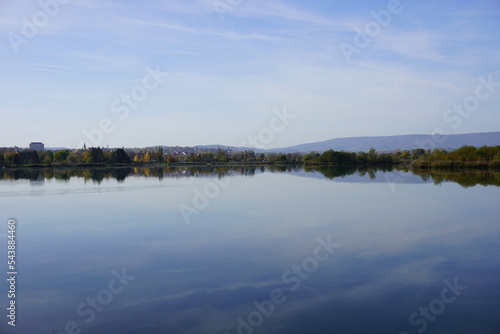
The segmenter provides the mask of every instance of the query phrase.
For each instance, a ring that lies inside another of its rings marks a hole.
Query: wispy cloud
[[[342,31],[346,31],[351,30],[353,25],[359,23],[359,21],[346,18],[332,17],[326,17],[313,12],[305,7],[300,8],[288,3],[280,1],[271,1],[255,0],[257,1],[246,2],[239,8],[232,13],[238,17],[251,17],[274,18],[278,18],[282,20],[299,22],[307,24],[311,24],[324,27],[333,28]]]
[[[212,35],[222,37],[229,39],[240,40],[255,40],[274,41],[283,40],[286,38],[280,37],[267,35],[257,34],[242,34],[234,32],[223,32],[207,31],[203,31],[204,34]]]
[[[188,26],[174,23],[156,22],[143,20],[121,17],[116,20],[123,23],[144,27],[149,26],[172,30],[181,31],[181,32],[194,33],[198,31]]]
[[[328,139],[334,133],[338,136],[425,132],[435,127],[430,118],[441,119],[443,109],[470,89],[478,76],[498,71],[498,56],[500,52],[499,19],[500,6],[490,0],[454,3],[412,2],[357,55],[353,64],[347,64],[339,48],[340,42],[354,43],[355,28],[362,29],[372,18],[370,12],[384,9],[387,3],[323,1],[302,2],[246,0],[226,13],[227,20],[220,21],[212,0],[148,0],[141,2],[109,0],[73,0],[63,7],[57,16],[16,55],[6,37],[0,45],[0,66],[3,82],[0,94],[4,107],[0,110],[6,122],[20,120],[9,113],[10,106],[22,106],[21,114],[28,119],[37,114],[33,110],[55,110],[43,125],[26,125],[26,130],[38,134],[38,126],[51,127],[51,118],[66,119],[66,134],[82,133],[82,119],[89,124],[99,122],[102,113],[109,110],[110,102],[140,78],[147,66],[159,66],[165,71],[178,73],[162,94],[158,92],[144,103],[132,124],[122,124],[109,144],[119,146],[155,145],[165,140],[173,144],[216,142],[222,144],[238,144],[240,124],[261,124],[268,108],[286,105],[304,120],[291,127],[279,145],[296,144],[303,140]],[[40,8],[38,2],[7,0],[1,2],[0,33],[22,33],[23,17],[31,18]],[[498,122],[482,121],[484,115],[496,115],[493,104],[484,103],[472,126],[478,131],[491,131]],[[56,146],[71,146],[73,142],[50,132]],[[26,141],[9,134],[3,146]],[[175,120],[177,126],[165,134],[164,123]],[[207,131],[207,123],[225,131]],[[127,131],[138,131],[139,136],[126,136]],[[62,110],[72,110],[71,118]]]
[[[375,40],[375,45],[382,49],[396,53],[411,58],[418,58],[438,62],[444,61],[446,59],[439,51],[440,40],[437,35],[428,31],[404,31],[401,30],[397,31],[388,31]]]

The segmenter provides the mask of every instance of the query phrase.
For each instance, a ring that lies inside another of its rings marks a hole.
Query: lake
[[[307,171],[300,167],[247,167],[241,168],[187,167],[183,168],[47,169],[0,170],[0,209],[4,223],[0,241],[5,252],[2,268],[7,274],[7,222],[12,216],[16,222],[16,328],[7,325],[8,285],[4,280],[1,302],[3,313],[0,328],[1,333],[134,333],[288,333],[395,333],[500,333],[500,177],[498,173],[478,172],[459,173],[445,172],[414,174],[405,170],[387,169],[325,168]]]

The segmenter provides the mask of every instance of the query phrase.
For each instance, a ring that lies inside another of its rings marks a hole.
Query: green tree
[[[23,150],[18,153],[20,166],[21,165],[38,164],[39,165],[40,161],[37,151],[31,150]]]
[[[17,152],[9,152],[4,154],[4,164],[8,166],[18,166],[20,165],[20,161],[19,156]]]
[[[378,157],[377,153],[376,152],[375,148],[372,147],[369,151],[367,155],[367,160],[372,163],[376,162]]]
[[[196,154],[192,153],[190,153],[188,160],[188,162],[198,162],[200,161],[200,157]]]
[[[401,154],[401,158],[405,160],[409,159],[411,156],[410,152],[407,150],[403,151]]]
[[[446,157],[447,152],[439,148],[435,148],[432,152],[430,156],[430,160],[432,161],[445,160],[445,155]]]
[[[287,161],[287,156],[284,154],[279,154],[276,159],[276,162],[279,163],[286,163]]]
[[[118,149],[117,149],[113,152],[113,156],[115,163],[126,164],[131,163],[131,159],[130,158],[127,154],[124,149],[120,148]]]
[[[468,161],[472,161],[479,160],[477,155],[476,154],[477,150],[478,149],[472,146],[464,146],[454,151],[449,153],[448,155],[450,159],[448,160],[464,161],[462,162]]]
[[[54,157],[53,158],[54,162],[64,163],[66,160],[66,159],[70,154],[71,153],[67,150],[61,150],[54,153]]]
[[[105,159],[103,150],[99,147],[97,148],[92,148],[90,149],[90,153],[93,159],[93,162],[96,163],[104,163]]]
[[[209,162],[213,161],[212,156],[212,154],[208,152],[202,152],[204,153],[199,153],[199,161],[201,162],[205,162],[209,163]]]
[[[83,158],[83,162],[89,164],[90,164],[94,163],[94,159],[92,154],[90,150],[86,150],[84,153]]]
[[[51,166],[53,161],[51,155],[45,155],[45,156],[42,161],[43,164],[47,166]]]
[[[361,152],[358,153],[357,158],[358,162],[364,164],[366,164],[368,161],[368,156],[366,152],[361,151]]]
[[[390,164],[393,163],[393,158],[391,154],[380,154],[377,159],[378,163],[386,164]]]
[[[421,148],[420,148],[413,150],[411,154],[411,158],[415,160],[416,159],[418,159],[425,154],[425,149]]]
[[[160,163],[163,163],[164,159],[164,151],[162,147],[160,146],[156,149],[154,160],[155,160]]]
[[[66,164],[69,165],[74,165],[78,163],[79,162],[79,158],[77,154],[75,153],[70,153],[66,159]]]
[[[227,162],[229,161],[229,157],[226,151],[224,150],[220,147],[219,146],[215,155],[214,160],[218,162]]]
[[[105,150],[107,151],[103,151],[104,157],[104,162],[107,164],[112,164],[116,163],[115,158],[113,151]]]

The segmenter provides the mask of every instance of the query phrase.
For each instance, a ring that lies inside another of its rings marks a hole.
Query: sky
[[[431,0],[350,1],[322,0],[294,1],[250,0],[153,0],[135,1],[97,0],[0,0],[0,116],[1,122],[0,147],[18,146],[26,148],[31,141],[42,141],[48,147],[107,146],[111,147],[186,146],[217,144],[236,146],[253,140],[262,148],[276,148],[343,137],[441,133],[446,134],[500,131],[500,1]]]

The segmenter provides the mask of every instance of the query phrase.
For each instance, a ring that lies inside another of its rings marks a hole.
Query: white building
[[[31,142],[29,145],[29,149],[31,150],[40,151],[44,151],[44,144],[40,142]]]

